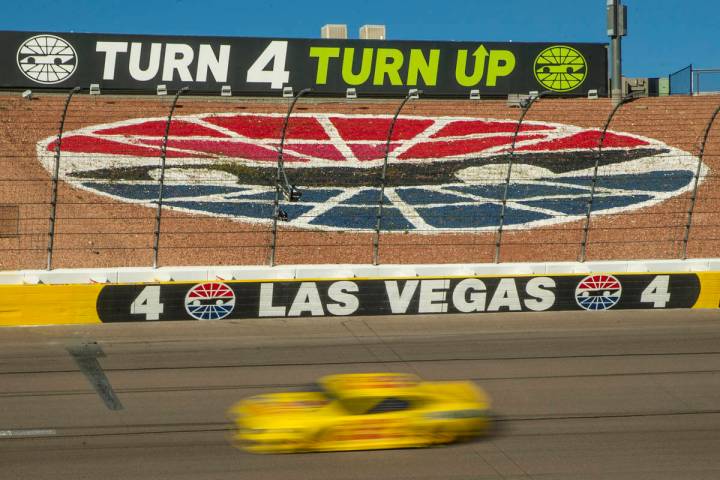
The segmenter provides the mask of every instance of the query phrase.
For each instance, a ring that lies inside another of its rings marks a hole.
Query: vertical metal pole
[[[695,91],[695,84],[694,86],[695,78],[695,72],[691,63],[690,68],[690,95],[693,96]]]
[[[158,267],[159,246],[161,228],[162,210],[164,195],[164,187],[166,163],[166,157],[167,143],[172,119],[177,102],[181,94],[189,90],[189,87],[184,87],[177,91],[173,99],[166,123],[165,132],[161,146],[161,167],[159,183],[159,187],[158,204],[156,212],[154,237],[153,256],[153,269]]]
[[[626,35],[626,27],[625,9],[621,3],[621,0],[606,0],[608,21],[607,30],[607,34],[611,37],[612,55],[611,97],[614,105],[619,104],[622,100],[622,65],[621,42],[622,36]]]
[[[54,158],[54,164],[51,189],[51,208],[49,220],[49,236],[47,250],[47,270],[51,270],[52,268],[54,241],[56,225],[57,204],[59,181],[60,164],[61,156],[61,145],[65,121],[70,102],[74,95],[82,89],[79,87],[75,87],[67,95],[59,124],[58,132],[55,143]]]
[[[683,243],[682,260],[687,259],[687,250],[692,222],[697,196],[697,192],[699,184],[699,179],[701,171],[706,145],[712,126],[720,111],[720,105],[713,113],[706,127],[700,149],[699,153],[697,166],[694,179],[694,183],[691,198],[691,202],[687,214]]]
[[[416,92],[410,91],[405,97],[398,107],[392,119],[388,132],[386,141],[385,152],[381,176],[381,184],[378,199],[378,206],[376,216],[376,225],[373,243],[373,265],[379,265],[379,244],[383,210],[384,198],[384,192],[386,184],[388,160],[392,136],[397,119],[404,106],[413,95],[421,92]]]
[[[290,104],[286,115],[284,121],[281,134],[281,140],[278,152],[277,163],[277,169],[275,183],[275,193],[273,213],[272,235],[270,253],[269,266],[275,266],[277,242],[278,218],[280,211],[280,198],[284,187],[290,189],[286,174],[284,170],[284,160],[283,153],[289,119],[295,106],[300,97],[313,90],[309,88],[305,88],[297,93],[292,100]]]
[[[602,131],[598,144],[598,150],[595,159],[593,174],[591,182],[591,187],[590,196],[587,203],[587,207],[583,231],[579,261],[583,263],[586,259],[586,250],[589,232],[591,214],[597,183],[597,177],[599,166],[602,160],[603,151],[602,150],[606,136],[607,131],[612,120],[621,106],[634,97],[632,96],[625,96],[620,102],[616,104],[607,118]]]
[[[622,100],[623,95],[622,90],[622,71],[621,40],[621,36],[614,36],[612,39],[612,57],[613,63],[612,86],[612,92],[611,92],[613,104],[618,105]]]
[[[525,117],[535,102],[543,96],[550,93],[549,91],[543,91],[538,95],[530,99],[528,103],[524,106],[513,135],[510,151],[508,155],[508,164],[503,194],[498,228],[495,245],[495,252],[494,263],[500,263],[500,252],[505,220],[505,216],[509,186],[511,178],[515,148],[518,134],[520,130]]]

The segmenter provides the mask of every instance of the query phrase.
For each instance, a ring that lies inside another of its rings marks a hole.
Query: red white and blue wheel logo
[[[590,275],[581,280],[575,290],[575,297],[578,304],[581,308],[591,311],[607,310],[613,307],[619,302],[622,292],[622,287],[618,279],[611,275]]]
[[[225,318],[233,311],[235,304],[235,295],[232,289],[223,283],[210,282],[196,285],[189,290],[185,298],[185,307],[188,314],[198,320],[217,320]]]
[[[653,139],[622,132],[606,132],[571,125],[525,120],[516,138],[517,120],[491,118],[406,116],[398,117],[389,146],[389,180],[384,191],[382,227],[384,231],[429,234],[444,232],[496,231],[502,219],[504,229],[526,229],[584,220],[592,190],[592,215],[611,215],[654,205],[691,190],[699,162],[696,156]],[[159,177],[164,176],[163,208],[253,223],[273,223],[278,150],[286,114],[236,113],[204,113],[174,116],[167,148],[167,164],[163,174],[158,167],[159,150],[166,132],[166,118],[133,118],[64,132],[59,177],[73,186],[118,200],[155,208],[160,194]],[[380,185],[391,115],[296,112],[289,121],[283,156],[288,180],[301,188],[302,198],[295,202],[281,200],[288,227],[332,231],[375,231]],[[57,139],[53,135],[37,143],[38,157],[49,173],[54,171]],[[596,187],[592,187],[601,136],[603,140],[602,163],[598,168]],[[510,149],[514,144],[511,183],[506,189]],[[700,163],[700,179],[707,177],[708,167]]]

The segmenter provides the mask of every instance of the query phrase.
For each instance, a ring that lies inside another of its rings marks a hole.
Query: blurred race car
[[[417,376],[401,373],[369,373],[365,374],[342,374],[323,377],[315,388],[300,392],[276,393],[255,396],[242,400],[228,411],[237,424],[238,429],[233,438],[236,445],[248,451],[259,453],[281,453],[319,451],[335,451],[424,447],[461,441],[476,437],[488,431],[490,424],[490,402],[486,394],[471,382],[462,381],[434,382],[421,381]]]

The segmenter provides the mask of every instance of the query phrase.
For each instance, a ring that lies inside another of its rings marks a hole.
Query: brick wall
[[[42,268],[46,265],[52,177],[38,159],[38,142],[57,133],[64,95],[39,95],[30,101],[13,94],[0,95],[0,206],[19,212],[16,235],[0,235],[0,269]],[[54,267],[148,266],[152,261],[156,209],[97,194],[62,180],[59,186],[54,261]],[[168,209],[164,210],[159,261],[160,265],[267,264],[272,238],[270,222],[256,223]],[[680,194],[650,207],[591,217],[587,260],[614,259],[678,258],[682,253],[690,193]],[[697,155],[702,134],[720,98],[708,96],[639,99],[620,108],[609,129],[658,140],[692,155]],[[497,232],[460,229],[448,233],[381,232],[379,252],[381,263],[430,263],[493,262]],[[326,231],[281,224],[277,238],[276,263],[371,263],[373,253],[373,233],[369,230]],[[502,261],[570,261],[578,259],[584,219],[532,228],[504,230],[500,252]],[[720,125],[712,129],[705,155],[706,171],[699,188],[688,247],[688,257],[717,257],[720,253],[720,220],[718,216],[720,149]],[[69,133],[85,127],[137,118],[167,117],[171,98],[78,95],[71,103],[64,130]],[[527,113],[527,122],[553,122],[600,130],[612,108],[607,100],[541,100]],[[430,100],[422,99],[408,102],[401,116],[444,117],[470,117],[516,121],[522,111],[507,107],[504,101]],[[176,116],[213,113],[285,113],[289,102],[284,99],[214,99],[189,97],[180,99]],[[399,100],[333,100],[301,98],[294,111],[299,114],[322,113],[392,115]],[[62,155],[63,166],[80,160],[69,150]],[[291,117],[290,129],[299,128],[297,117]],[[400,180],[390,172],[388,186]],[[267,158],[267,165],[274,165],[274,153]],[[279,127],[268,134],[280,136]],[[379,184],[379,176],[370,183]]]

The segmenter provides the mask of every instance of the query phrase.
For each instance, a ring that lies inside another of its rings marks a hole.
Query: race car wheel
[[[442,428],[438,428],[433,433],[433,443],[436,445],[447,445],[452,443],[456,440],[456,436],[454,433],[450,432]]]

